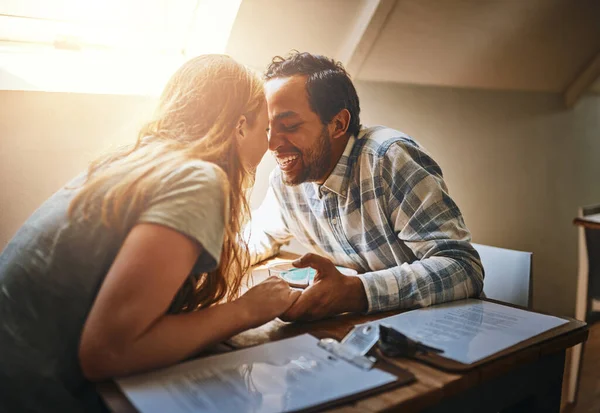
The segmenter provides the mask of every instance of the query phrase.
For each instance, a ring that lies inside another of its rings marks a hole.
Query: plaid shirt
[[[262,205],[253,215],[252,233],[250,248],[254,261],[265,259],[278,251],[280,245],[289,241],[292,236],[313,252],[331,259],[335,264],[356,269],[364,286],[368,302],[368,312],[417,307],[480,295],[483,288],[483,270],[477,253],[470,244],[470,233],[466,227],[459,209],[449,195],[439,166],[414,140],[402,133],[385,127],[374,127],[361,130],[357,138],[351,137],[337,165],[324,184],[306,183],[296,186],[284,185],[279,167],[271,173],[269,191]]]

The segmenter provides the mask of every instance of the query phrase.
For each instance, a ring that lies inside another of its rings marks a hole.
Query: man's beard
[[[332,160],[332,153],[330,135],[326,126],[323,126],[320,136],[313,146],[302,153],[304,167],[300,173],[290,179],[284,174],[283,175],[285,184],[293,186],[308,182],[313,182],[321,180],[330,168]]]

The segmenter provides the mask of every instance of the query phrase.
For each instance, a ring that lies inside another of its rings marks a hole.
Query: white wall
[[[152,113],[156,100],[151,98],[127,96],[56,93],[13,91],[0,91],[0,249],[4,246],[24,221],[42,202],[74,176],[85,169],[90,161],[107,149],[134,141],[137,130],[147,116]]]
[[[571,223],[578,205],[600,202],[600,95],[589,95],[572,111],[564,110],[558,96],[550,94],[483,92],[359,82],[357,86],[361,100],[364,123],[392,126],[410,134],[428,149],[443,168],[451,193],[461,208],[476,242],[534,252],[534,304],[536,308],[559,314],[572,314],[576,271],[576,231]],[[7,91],[0,91],[0,249],[38,205],[74,175],[85,168],[88,162],[108,147],[129,142],[142,122],[152,111],[156,99],[142,97]],[[268,173],[275,163],[268,153],[260,167],[251,202],[255,207],[265,193]]]

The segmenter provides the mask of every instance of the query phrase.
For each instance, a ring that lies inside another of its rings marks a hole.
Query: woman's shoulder
[[[223,169],[213,163],[201,160],[189,160],[182,164],[171,172],[166,178],[167,181],[179,184],[186,183],[192,185],[200,185],[206,187],[222,188],[229,184],[227,176]]]

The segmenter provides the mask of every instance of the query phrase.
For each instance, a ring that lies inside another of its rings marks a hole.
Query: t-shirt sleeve
[[[224,193],[227,185],[227,178],[224,172],[216,166],[206,162],[200,162],[185,165],[164,178],[164,183],[155,194],[150,201],[147,208],[142,212],[137,222],[163,225],[179,232],[200,243],[204,251],[199,260],[206,263],[205,271],[210,271],[217,267],[219,263],[224,237],[225,223],[228,218],[228,200]]]

